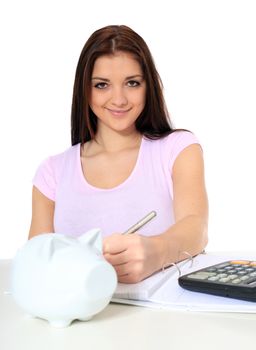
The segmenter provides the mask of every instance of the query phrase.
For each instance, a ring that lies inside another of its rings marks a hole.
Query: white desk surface
[[[247,349],[256,349],[256,314],[201,313],[197,313],[186,311],[176,311],[149,309],[141,307],[112,304],[108,305],[102,312],[95,316],[91,321],[85,322],[74,321],[70,327],[58,329],[51,327],[45,320],[27,318],[24,313],[14,302],[11,295],[4,292],[8,289],[8,280],[10,261],[6,260],[0,260],[0,350],[7,350],[81,350],[92,350],[97,349],[108,350],[137,350],[161,350],[165,349],[178,350],[198,350]]]

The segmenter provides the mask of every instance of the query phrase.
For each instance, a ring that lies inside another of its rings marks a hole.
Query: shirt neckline
[[[131,173],[130,174],[123,182],[116,186],[111,188],[103,188],[97,187],[89,183],[84,175],[82,167],[81,156],[80,157],[81,151],[81,143],[78,144],[77,151],[77,164],[79,171],[79,175],[83,184],[84,185],[88,188],[89,188],[95,191],[109,192],[120,189],[130,182],[135,175],[139,166],[140,161],[145,141],[144,135],[143,137],[142,135],[141,143],[139,149],[138,154],[135,165]]]

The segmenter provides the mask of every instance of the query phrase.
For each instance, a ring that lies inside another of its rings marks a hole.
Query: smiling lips
[[[107,109],[112,115],[117,116],[121,116],[125,114],[131,110],[131,108],[126,110],[118,110],[108,109],[107,107]]]

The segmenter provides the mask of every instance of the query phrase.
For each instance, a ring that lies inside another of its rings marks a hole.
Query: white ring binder
[[[181,253],[182,254],[183,254],[189,257],[188,258],[188,259],[185,260],[190,260],[191,264],[190,265],[191,268],[193,265],[193,256],[189,253],[186,251],[181,251],[183,252],[179,252],[179,257]]]
[[[190,269],[193,265],[193,257],[190,253],[186,251],[181,251],[183,252],[179,252],[178,257],[178,261],[179,259],[181,254],[183,254],[187,256],[188,256],[188,258],[182,261],[189,261],[191,262],[190,267]],[[182,272],[181,269],[178,265],[178,264],[174,262],[172,263],[167,264],[162,267],[162,271],[163,271],[167,268],[171,266],[175,266],[179,274],[180,277]]]

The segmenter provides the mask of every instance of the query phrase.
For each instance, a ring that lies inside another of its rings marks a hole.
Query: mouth
[[[119,109],[111,109],[107,108],[107,109],[112,115],[116,116],[120,116],[124,115],[130,111],[132,109],[130,108],[125,110]]]

